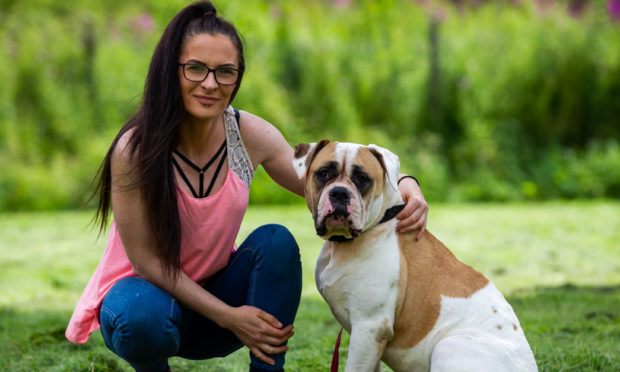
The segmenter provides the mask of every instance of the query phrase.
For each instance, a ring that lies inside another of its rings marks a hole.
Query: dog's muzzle
[[[350,192],[347,188],[340,186],[332,188],[329,192],[328,197],[332,208],[332,212],[325,216],[324,221],[328,219],[333,226],[344,226],[347,222],[350,215],[349,209],[351,198]]]
[[[316,221],[316,231],[318,236],[326,237],[331,240],[343,241],[358,237],[361,231],[351,228],[351,217],[352,200],[351,191],[345,187],[341,186],[335,186],[328,191],[326,196],[328,203],[329,212],[324,215],[322,219]]]

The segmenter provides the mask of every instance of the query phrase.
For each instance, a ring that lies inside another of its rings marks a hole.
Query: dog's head
[[[295,154],[293,165],[300,179],[305,178],[305,196],[308,207],[312,213],[317,234],[325,239],[340,241],[358,237],[361,233],[381,220],[387,208],[402,202],[397,185],[397,178],[400,166],[398,157],[391,152],[375,145],[366,146],[357,144],[332,142],[324,140],[317,143],[295,145]]]

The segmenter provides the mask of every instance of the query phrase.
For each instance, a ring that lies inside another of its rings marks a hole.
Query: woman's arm
[[[304,197],[304,184],[297,176],[293,166],[294,149],[287,142],[281,132],[271,124],[258,116],[243,111],[241,111],[241,127],[244,143],[252,161],[255,169],[261,164],[265,170],[274,181],[286,189],[300,196]]]
[[[273,345],[281,345],[292,336],[292,324],[282,329],[282,324],[273,316],[257,308],[249,306],[231,307],[214,296],[195,282],[181,270],[177,279],[164,273],[162,261],[155,251],[155,244],[147,216],[139,187],[135,187],[138,183],[136,163],[126,143],[131,133],[126,133],[121,139],[113,152],[111,168],[112,184],[112,207],[117,227],[127,255],[137,275],[164,290],[185,306],[212,320],[217,324],[232,331],[257,357],[268,363],[275,363],[264,354],[276,354],[284,352],[287,348]]]

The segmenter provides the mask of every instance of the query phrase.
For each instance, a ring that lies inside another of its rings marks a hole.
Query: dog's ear
[[[373,144],[367,146],[379,161],[385,171],[386,177],[389,184],[398,192],[397,180],[400,169],[400,164],[398,156],[386,149]]]
[[[306,174],[308,170],[313,159],[320,150],[331,141],[323,139],[317,143],[301,143],[296,145],[294,149],[294,153],[293,166],[296,172],[299,179],[302,179]]]

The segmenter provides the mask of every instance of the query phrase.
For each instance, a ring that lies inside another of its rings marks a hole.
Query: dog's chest
[[[351,323],[358,319],[365,319],[377,317],[386,317],[393,321],[398,292],[399,268],[400,259],[397,240],[395,236],[388,236],[378,242],[374,241],[369,244],[358,244],[354,246],[334,244],[329,242],[325,243],[317,261],[315,276],[318,289],[329,305],[336,318],[349,330]]]

